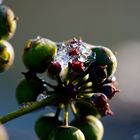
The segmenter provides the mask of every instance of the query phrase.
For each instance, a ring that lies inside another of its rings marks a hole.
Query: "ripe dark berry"
[[[69,50],[68,54],[71,56],[79,55],[80,54],[80,50],[79,52],[78,48],[73,48]]]
[[[99,91],[99,92],[104,93],[107,97],[108,99],[112,99],[113,96],[118,92],[120,91],[114,86],[114,85],[110,83],[111,84],[106,84],[102,85]]]
[[[56,61],[54,61],[50,63],[48,67],[48,71],[49,75],[55,76],[59,74],[60,73],[62,68],[61,67],[60,63]]]
[[[71,63],[71,67],[74,72],[80,73],[84,71],[84,63],[79,61],[74,61]]]
[[[96,107],[99,108],[104,108],[105,107],[107,103],[107,99],[106,95],[105,95],[101,93],[97,93],[92,96],[92,100]]]

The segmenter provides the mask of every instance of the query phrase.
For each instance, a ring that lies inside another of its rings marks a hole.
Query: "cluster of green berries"
[[[36,121],[35,126],[35,131],[37,135],[40,140],[101,140],[104,133],[104,129],[102,124],[99,119],[104,116],[111,115],[113,113],[110,108],[108,101],[118,92],[116,79],[114,75],[116,71],[117,65],[117,60],[115,55],[108,47],[98,46],[92,45],[82,41],[82,39],[78,39],[74,38],[67,41],[59,42],[55,42],[46,38],[38,37],[37,38],[28,40],[23,51],[23,62],[27,69],[27,72],[22,72],[24,77],[17,86],[16,91],[16,98],[19,105],[25,107],[35,102],[39,102],[48,99],[53,96],[57,97],[57,101],[55,100],[48,106],[53,107],[57,110],[53,115],[46,115],[42,116]],[[6,6],[0,3],[0,72],[7,70],[12,64],[14,59],[14,52],[13,48],[8,41],[14,34],[16,29],[16,23],[17,19],[14,14],[12,10]],[[52,83],[44,78],[40,78],[40,74],[46,73],[46,78],[51,78],[56,82]],[[69,116],[70,109],[71,107],[71,112],[73,112],[74,118],[73,120],[68,120]],[[60,111],[63,111],[63,118],[61,115]],[[7,140],[6,136],[1,140]]]
[[[1,2],[0,5],[0,72],[2,72],[8,70],[12,65],[14,61],[14,50],[12,46],[7,40],[11,39],[11,38],[14,34],[16,30],[16,25],[17,19],[14,14],[12,10],[8,7],[2,4],[2,1],[0,1]],[[4,125],[0,125],[0,139],[3,140],[8,140],[8,136],[4,127],[2,126]]]
[[[12,46],[7,40],[11,39],[14,34],[16,30],[16,27],[17,19],[14,14],[12,10],[8,7],[2,4],[0,4],[0,72],[2,72],[9,69],[12,64],[13,64],[14,58],[14,51]]]
[[[23,62],[27,69],[27,72],[22,72],[24,77],[19,84],[16,89],[16,95],[17,101],[21,106],[25,106],[31,104],[29,103],[38,102],[44,100],[54,95],[58,97],[57,101],[53,102],[48,106],[55,107],[57,112],[52,115],[46,115],[42,116],[36,121],[35,125],[35,129],[36,133],[40,140],[101,140],[103,136],[104,130],[103,126],[99,118],[104,116],[111,115],[113,113],[110,108],[108,101],[118,92],[116,79],[114,75],[116,71],[117,65],[117,60],[115,54],[107,47],[91,45],[82,41],[83,40],[74,38],[67,41],[61,42],[55,42],[46,38],[38,37],[37,38],[28,40],[25,46],[23,53]],[[51,83],[43,78],[39,78],[42,73],[46,74],[46,78],[51,78],[56,82]],[[69,106],[75,117],[73,120],[68,121]],[[60,116],[62,110],[64,110],[64,117]]]

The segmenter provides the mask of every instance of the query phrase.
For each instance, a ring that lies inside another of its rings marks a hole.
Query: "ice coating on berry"
[[[74,37],[74,39],[66,41],[67,42],[61,42],[57,43],[57,54],[54,59],[54,60],[59,62],[61,64],[62,70],[68,67],[69,62],[78,61],[82,62],[86,62],[88,58],[91,54],[92,53],[91,48],[91,46],[90,45],[86,43],[81,40],[75,39]]]

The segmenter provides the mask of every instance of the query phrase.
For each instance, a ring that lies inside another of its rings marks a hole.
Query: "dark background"
[[[106,117],[102,119],[103,125],[104,123],[105,132],[103,140],[140,140],[140,98],[139,94],[140,88],[139,81],[140,75],[139,73],[140,65],[140,1],[138,0],[89,0],[18,0],[5,0],[3,3],[11,8],[19,18],[17,30],[15,36],[10,41],[14,48],[16,53],[14,64],[9,70],[0,75],[0,114],[1,116],[17,109],[18,107],[15,97],[15,89],[18,83],[23,77],[21,74],[22,71],[26,71],[21,58],[24,45],[27,40],[39,36],[45,37],[53,40],[54,41],[62,41],[73,37],[77,37],[81,36],[85,42],[91,43],[91,44],[107,46],[113,50],[118,52],[117,58],[118,60],[118,68],[116,75],[122,93],[116,95],[110,102],[111,108],[114,112],[113,116]],[[17,119],[13,120],[5,125],[9,134],[10,140],[38,140],[34,132],[34,122],[40,115],[44,113],[44,109],[40,111],[32,113]]]

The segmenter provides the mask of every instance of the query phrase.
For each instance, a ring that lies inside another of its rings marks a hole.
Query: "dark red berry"
[[[113,113],[110,108],[110,104],[109,106],[108,102],[104,108],[98,108],[99,113],[100,111],[101,116],[113,115]]]
[[[73,48],[69,50],[68,54],[71,56],[79,55],[80,54],[80,50],[79,52],[78,48]]]
[[[61,69],[61,64],[59,62],[55,61],[54,62],[50,62],[52,63],[48,66],[48,73],[54,76],[59,74],[60,73],[62,68]]]
[[[92,98],[93,102],[97,108],[104,108],[105,107],[107,103],[107,99],[106,95],[105,95],[102,93],[97,93],[93,95]]]
[[[84,68],[84,63],[79,61],[73,61],[71,64],[71,66],[72,70],[79,73],[83,72],[85,67]]]
[[[104,93],[107,97],[108,99],[112,99],[113,96],[118,92],[119,92],[119,88],[118,90],[113,84],[109,83],[110,84],[106,84],[101,87],[100,92]]]

